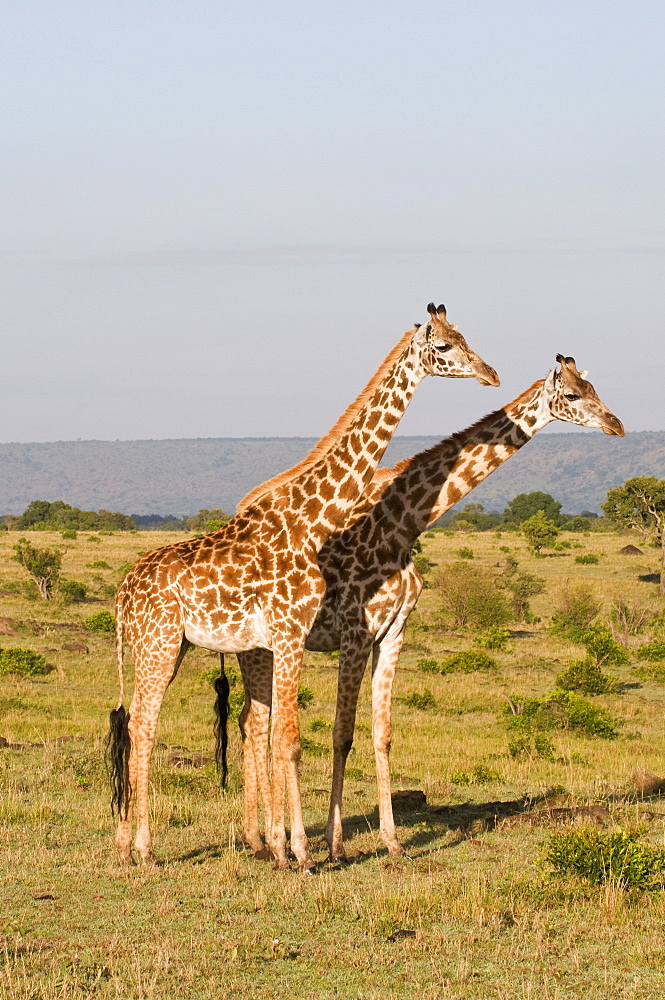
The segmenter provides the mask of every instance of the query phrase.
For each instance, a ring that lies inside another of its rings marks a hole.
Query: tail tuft
[[[227,758],[228,740],[228,734],[227,729],[229,709],[229,698],[230,686],[224,670],[224,663],[222,658],[220,675],[215,682],[214,686],[216,691],[215,710],[215,721],[214,730],[216,741],[215,756],[218,768],[221,772],[221,783],[223,788],[227,788],[228,772]]]
[[[118,814],[121,819],[125,819],[128,814],[130,796],[131,790],[129,780],[129,757],[131,746],[131,741],[128,728],[129,715],[121,705],[110,713],[110,728],[106,744],[106,755],[112,792],[111,809],[113,815]]]

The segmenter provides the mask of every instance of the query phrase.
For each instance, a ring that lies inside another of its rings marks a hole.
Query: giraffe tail
[[[216,691],[214,732],[216,741],[215,756],[218,768],[221,773],[222,788],[227,788],[228,774],[227,754],[228,746],[228,733],[227,729],[229,709],[229,696],[230,688],[228,679],[225,673],[224,660],[224,655],[220,653],[220,676],[216,679],[214,686]]]
[[[110,728],[106,743],[106,756],[111,786],[111,811],[124,819],[128,816],[131,789],[129,781],[129,759],[131,744],[128,726],[130,716],[123,706],[124,690],[123,650],[124,627],[122,613],[123,607],[121,587],[116,604],[116,648],[119,683],[119,694],[118,705],[110,714]]]

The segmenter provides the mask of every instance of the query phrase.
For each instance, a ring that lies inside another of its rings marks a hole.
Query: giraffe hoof
[[[302,873],[312,875],[318,874],[318,868],[315,863],[310,866],[302,868]]]
[[[269,848],[265,847],[258,850],[254,851],[253,856],[255,860],[265,861],[269,861],[273,859],[273,853]]]

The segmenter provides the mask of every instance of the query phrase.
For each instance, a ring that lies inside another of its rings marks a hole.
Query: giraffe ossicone
[[[337,704],[333,736],[333,777],[326,837],[332,859],[343,858],[342,799],[345,762],[352,746],[358,696],[368,657],[372,657],[372,725],[378,784],[380,836],[392,855],[403,853],[396,834],[391,801],[389,765],[392,687],[407,620],[419,597],[423,584],[410,555],[416,538],[550,422],[559,419],[623,437],[624,427],[602,402],[571,357],[556,356],[561,368],[555,369],[507,405],[391,469],[379,469],[360,502],[349,516],[345,530],[331,536],[318,555],[326,586],[326,595],[305,646],[316,651],[340,650]],[[272,656],[268,650],[256,649],[238,655],[245,686],[245,704],[240,720],[243,737],[245,787],[244,838],[257,853],[263,846],[258,822],[257,791],[264,797],[267,784],[267,742],[272,680]]]
[[[138,822],[133,846],[144,860],[154,860],[148,813],[150,759],[162,700],[191,642],[219,652],[239,652],[260,646],[273,652],[273,757],[270,784],[264,789],[268,845],[279,867],[288,867],[283,797],[288,789],[292,849],[302,870],[313,866],[302,818],[298,767],[300,756],[297,697],[303,649],[326,589],[316,556],[330,534],[341,527],[368,485],[394,431],[419,382],[427,375],[476,379],[483,384],[498,385],[496,373],[468,345],[462,335],[446,322],[445,311],[431,307],[428,323],[403,335],[364,389],[318,446],[298,465],[251,492],[240,512],[220,529],[204,537],[182,542],[144,554],[126,575],[116,597],[116,641],[120,687],[119,705],[111,715],[109,746],[112,763],[113,803],[119,814],[116,844],[121,863],[130,863],[133,811]],[[135,686],[128,714],[123,707],[123,638],[127,640],[134,660]]]

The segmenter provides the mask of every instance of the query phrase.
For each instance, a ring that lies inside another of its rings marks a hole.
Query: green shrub
[[[603,739],[615,739],[618,735],[614,727],[614,720],[609,712],[601,708],[596,707],[572,691],[566,692],[556,692],[552,697],[552,701],[560,703],[564,709],[565,727],[580,731],[589,736],[597,736]]]
[[[441,673],[442,669],[441,664],[435,658],[423,658],[418,660],[416,666],[420,671],[428,673]]]
[[[20,538],[18,542],[14,547],[14,559],[28,571],[34,579],[41,597],[45,599],[51,599],[53,595],[53,590],[58,584],[61,565],[62,553],[58,550],[36,548],[24,538]]]
[[[456,551],[457,556],[462,559],[470,560],[474,558],[474,554],[473,550],[466,546],[462,547]]]
[[[298,689],[297,702],[299,709],[305,709],[315,701],[315,694],[310,688],[301,685]]]
[[[452,673],[456,672],[467,673],[492,670],[497,669],[497,662],[486,653],[480,650],[466,650],[451,655],[444,660],[440,669],[440,673]]]
[[[547,845],[544,860],[556,874],[577,876],[594,885],[612,881],[629,888],[649,889],[662,888],[665,883],[665,849],[639,843],[639,833],[622,830],[614,832],[601,832],[593,827],[567,832],[557,832],[551,836]]]
[[[309,728],[311,732],[327,731],[331,731],[333,727],[333,723],[331,721],[318,717],[311,720]]]
[[[78,536],[78,532],[74,529],[66,529],[61,532],[61,537],[65,540],[75,540]]]
[[[27,648],[16,647],[5,649],[0,648],[0,675],[13,674],[20,676],[41,676],[49,673],[55,668],[50,664],[48,664],[43,656]]]
[[[122,581],[127,574],[134,565],[134,561],[123,563],[117,570],[118,579]]]
[[[107,610],[101,610],[91,615],[84,620],[84,625],[87,630],[94,632],[115,632],[115,619],[113,614]]]
[[[596,554],[590,553],[576,556],[574,560],[576,564],[599,564],[599,558]]]
[[[593,659],[597,664],[622,665],[629,661],[628,653],[622,645],[614,640],[610,629],[604,625],[595,625],[582,634],[579,641],[585,646],[589,658]]]
[[[490,649],[494,651],[506,651],[508,641],[511,635],[509,630],[499,628],[495,626],[491,626],[478,634],[473,641],[473,645],[482,649]]]
[[[536,732],[534,733],[524,733],[516,736],[508,741],[508,751],[510,755],[515,758],[522,756],[532,757],[536,757],[547,760],[554,760],[555,746],[549,738],[544,732]]]
[[[302,735],[300,738],[301,747],[304,752],[316,757],[321,757],[326,755],[329,753],[329,749]]]
[[[214,665],[201,671],[198,679],[203,683],[214,685],[217,680],[220,676],[220,665],[218,661]],[[224,672],[231,689],[235,688],[241,681],[241,672],[231,663],[226,661]]]
[[[661,683],[665,682],[665,663],[648,663],[635,669],[635,674],[640,680],[649,681],[649,680]]]
[[[558,729],[568,729],[590,736],[597,736],[604,739],[615,739],[618,735],[614,727],[614,720],[608,711],[594,706],[573,691],[556,691],[546,699],[524,698],[513,695],[502,709],[502,714],[509,728],[527,734]]]
[[[545,579],[524,571],[518,571],[518,560],[513,556],[509,554],[505,561],[505,567],[498,581],[501,586],[509,592],[515,619],[529,624],[533,624],[540,620],[534,616],[531,610],[529,599],[543,592],[545,588]],[[506,547],[502,547],[506,552],[510,552]]]
[[[97,561],[90,562],[86,564],[86,568],[101,569],[110,570],[113,568],[104,560],[95,560]]]
[[[468,561],[458,561],[438,573],[434,588],[440,601],[443,612],[451,618],[454,626],[482,629],[492,626],[501,627],[509,623],[514,616],[510,601],[499,585],[497,575],[486,568]]]
[[[437,708],[437,703],[432,693],[429,689],[425,689],[422,693],[413,691],[403,698],[403,702],[406,706],[420,710],[425,711]]]
[[[615,692],[617,688],[617,681],[612,677],[603,673],[597,662],[588,656],[583,660],[574,661],[568,668],[557,676],[556,681],[557,687],[564,691],[578,691],[584,694],[594,695]]]
[[[640,647],[636,651],[637,659],[651,661],[660,661],[665,660],[665,641],[659,640],[655,640]]]
[[[558,530],[555,523],[545,516],[543,511],[539,509],[533,516],[522,522],[521,526],[521,530],[530,548],[534,553],[539,554],[542,549],[552,547],[556,541],[558,536]]]
[[[581,641],[582,635],[587,632],[600,611],[601,606],[589,584],[580,584],[576,586],[564,588],[560,595],[558,606],[552,619],[551,632],[577,642]]]
[[[84,602],[87,596],[87,586],[80,581],[70,580],[62,580],[59,585],[58,592],[62,600],[67,604]]]
[[[480,764],[475,766],[469,771],[465,771],[461,770],[453,773],[450,777],[451,783],[458,785],[482,785],[502,782],[502,776],[495,770],[490,768],[485,765]]]

